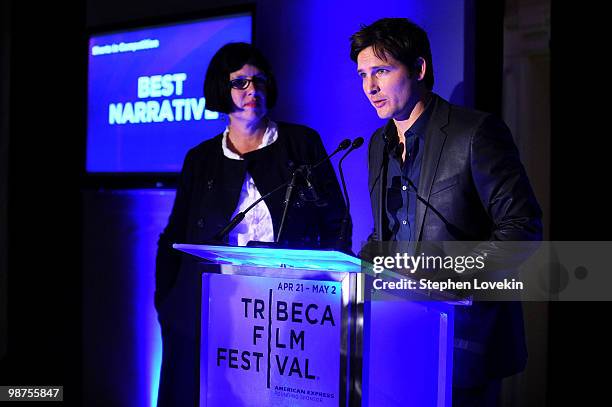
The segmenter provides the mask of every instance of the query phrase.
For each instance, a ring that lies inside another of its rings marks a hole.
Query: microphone
[[[386,175],[388,167],[389,153],[393,152],[397,156],[397,150],[400,145],[399,137],[396,131],[389,135],[385,132],[383,136],[384,143],[383,154],[380,170],[373,186],[378,182],[379,187],[378,202],[379,212],[375,218],[375,230],[378,233],[377,240],[383,242],[383,217],[386,216],[385,208],[386,194],[386,187],[384,184],[386,179]],[[369,191],[372,195],[373,189]]]
[[[305,189],[300,190],[299,193],[300,199],[306,202],[312,202],[319,207],[327,206],[327,201],[321,200],[311,180],[312,175],[312,171],[307,168],[303,172],[305,184]]]
[[[405,147],[404,143],[400,142],[398,134],[394,132],[390,135],[385,133],[383,137],[385,144],[386,154],[391,154],[395,157],[399,159],[404,152]]]
[[[323,163],[330,159],[336,154],[341,151],[345,150],[350,147],[352,147],[351,140],[347,138],[347,139],[342,140],[340,144],[338,146],[333,152],[310,168],[310,170],[311,170],[317,167]]]
[[[344,160],[350,153],[363,145],[364,141],[364,137],[358,137],[352,142],[349,150],[343,155],[339,161],[339,171],[346,202],[347,206],[347,211],[350,210],[350,204],[349,200],[345,181],[342,169],[342,164]]]
[[[341,248],[345,244],[349,227],[350,209],[350,202],[345,180],[342,168],[342,164],[345,158],[353,151],[361,147],[364,143],[364,137],[358,137],[353,141],[349,150],[343,155],[339,161],[338,167],[342,185],[344,197],[346,202],[346,209],[342,220],[341,227],[340,235],[338,240],[338,244]]]
[[[386,147],[388,152],[390,152],[394,150],[398,147],[399,143],[399,137],[396,132],[395,132],[390,135],[386,133],[385,133],[383,138],[385,143],[385,147]]]
[[[351,147],[351,143],[350,139],[344,139],[332,153],[311,167],[307,166],[301,166],[292,172],[292,176],[290,181],[280,185],[258,199],[243,211],[239,213],[222,229],[213,237],[215,241],[221,241],[244,219],[246,214],[254,207],[263,200],[285,187],[288,187],[285,196],[285,206],[277,239],[278,243],[283,226],[292,191],[297,179],[297,175],[315,168],[339,152]]]

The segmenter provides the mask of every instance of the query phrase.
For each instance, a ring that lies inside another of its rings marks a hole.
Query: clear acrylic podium
[[[371,296],[373,274],[363,271],[360,259],[335,251],[301,250],[176,244],[175,248],[205,260],[200,264],[201,280],[199,398],[201,407],[232,406],[451,406],[454,303],[447,301],[432,301],[429,293],[415,293]]]

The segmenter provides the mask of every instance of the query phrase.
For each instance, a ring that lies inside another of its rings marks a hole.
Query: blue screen
[[[237,14],[185,23],[91,36],[89,42],[88,89],[88,119],[86,168],[89,173],[171,173],[180,171],[183,159],[188,149],[222,132],[226,124],[217,112],[207,111],[203,91],[203,83],[207,67],[214,53],[227,42],[252,42],[252,18],[250,14]]]

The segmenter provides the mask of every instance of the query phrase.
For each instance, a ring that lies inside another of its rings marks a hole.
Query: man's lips
[[[383,106],[386,102],[388,100],[384,99],[380,99],[382,100],[378,100],[374,101],[374,100],[371,101],[373,105],[377,108],[379,108]]]

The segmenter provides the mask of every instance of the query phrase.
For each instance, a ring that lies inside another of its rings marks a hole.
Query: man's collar
[[[424,110],[421,114],[408,130],[406,131],[405,136],[408,137],[409,133],[416,134],[419,138],[424,139],[429,121],[432,112],[433,100],[433,94],[427,103]]]
[[[424,139],[427,129],[428,124],[432,114],[434,104],[435,94],[430,93],[431,96],[424,110],[418,118],[406,132],[404,136],[408,136],[408,133],[412,133],[418,135],[419,138]],[[383,135],[385,142],[399,136],[398,135],[397,128],[393,119],[389,119],[383,129]]]

